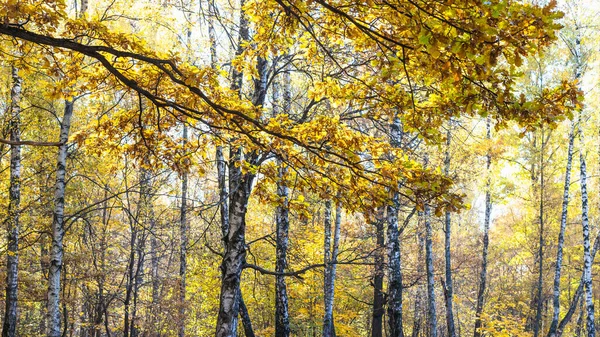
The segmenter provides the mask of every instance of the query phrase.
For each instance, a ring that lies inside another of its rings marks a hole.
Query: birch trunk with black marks
[[[590,250],[590,232],[588,216],[588,205],[587,182],[586,162],[585,159],[583,145],[584,144],[582,131],[579,129],[581,147],[580,152],[580,177],[582,208],[582,227],[583,237],[584,259],[583,280],[586,315],[586,328],[588,337],[593,337],[596,335],[594,313],[594,307],[592,285],[592,262]]]
[[[19,241],[20,217],[21,149],[21,145],[10,145],[10,179],[7,229],[8,233],[7,240],[6,290],[4,319],[2,333],[2,337],[11,337],[16,336],[17,318],[18,284]],[[11,104],[10,108],[11,110],[9,126],[10,130],[10,141],[20,142],[21,126],[21,120],[20,116],[21,108],[20,104],[21,100],[22,80],[18,74],[18,69],[12,66],[12,73]]]
[[[424,212],[426,235],[426,258],[427,280],[428,304],[429,334],[430,337],[437,337],[438,334],[437,329],[437,317],[435,295],[435,278],[433,256],[432,236],[433,232],[431,221],[431,214],[429,205],[424,205]]]
[[[240,300],[241,296],[240,287],[240,280],[246,253],[245,244],[245,233],[247,204],[250,196],[252,184],[254,177],[251,173],[242,174],[241,169],[235,166],[236,162],[230,162],[230,196],[229,219],[229,229],[225,241],[225,251],[221,265],[222,277],[219,314],[218,313],[216,335],[218,337],[235,337],[237,329],[237,318],[240,308]],[[239,155],[235,155],[234,158],[239,158]]]
[[[569,198],[570,176],[571,172],[574,142],[574,129],[575,125],[572,121],[569,137],[569,142],[567,156],[567,160],[562,204],[561,221],[558,239],[554,281],[553,286],[553,315],[548,334],[548,337],[556,337],[557,333],[560,310],[560,282],[562,266],[563,256],[564,239],[567,221]]]
[[[587,261],[591,265],[600,246],[600,233],[596,236],[593,247],[592,252],[589,252],[589,225],[587,217],[587,188],[586,184],[587,178],[584,172],[585,168],[585,159],[580,151],[580,173],[582,178],[580,183],[582,191],[582,226],[588,226],[587,239],[587,254],[586,251],[586,234],[584,231],[584,267],[579,285],[570,303],[568,311],[558,325],[555,335],[560,337],[566,326],[570,321],[577,307],[581,300],[588,277],[586,267]],[[581,78],[586,62],[586,56],[582,48],[581,41],[581,31],[578,21],[575,24],[575,45],[571,52],[575,66],[574,73],[575,81]],[[569,146],[570,156],[572,156],[572,147],[571,143],[574,141],[575,133],[575,127],[573,124],[570,135]],[[580,144],[583,149],[583,134],[580,134]],[[584,187],[586,191],[586,200],[584,204],[583,196]],[[580,112],[578,124],[582,121]],[[584,213],[586,217],[584,225],[583,220]],[[580,315],[580,320],[583,315],[583,309]],[[590,276],[590,292],[591,290],[591,274]],[[593,310],[593,301],[591,311],[593,317]],[[581,132],[581,127],[579,126],[578,131]],[[564,200],[563,198],[563,213],[564,211]],[[584,210],[583,203],[585,206],[585,213]]]
[[[73,101],[65,101],[64,114],[61,123],[59,142],[62,144],[58,147],[57,167],[54,200],[54,207],[52,227],[52,242],[48,280],[48,333],[48,337],[60,337],[62,333],[61,329],[60,306],[61,273],[63,262],[64,214],[65,198],[65,188],[66,164],[69,132],[71,124],[71,119],[73,112]]]
[[[482,320],[481,317],[483,310],[485,293],[487,285],[487,269],[488,257],[489,235],[489,230],[490,226],[492,205],[491,198],[491,155],[489,151],[486,155],[486,170],[487,174],[485,204],[484,227],[483,239],[482,258],[482,262],[479,283],[476,305],[474,337],[481,337]],[[491,123],[490,118],[487,118],[486,125],[487,132],[486,133],[486,139],[491,141]]]
[[[275,337],[288,337],[290,332],[287,290],[284,273],[287,267],[287,254],[289,243],[289,210],[288,197],[289,191],[286,180],[288,170],[282,158],[278,156],[277,160],[278,170],[277,193],[280,204],[276,209],[276,271],[279,275],[276,275],[275,326]],[[283,84],[283,104],[282,108],[285,113],[289,113],[291,105],[291,95],[290,91],[291,87],[289,69],[285,70]],[[281,86],[279,82],[275,80],[272,93],[273,99],[273,116],[280,114],[280,92]]]
[[[445,214],[445,274],[444,295],[446,307],[446,322],[448,333],[448,337],[456,337],[456,332],[454,320],[453,305],[453,283],[452,274],[451,251],[451,214],[447,211]],[[452,121],[450,121],[448,127],[444,163],[444,174],[449,177],[451,160],[450,151],[452,132]]]
[[[400,205],[399,194],[393,191],[391,193],[391,202],[387,207],[387,212],[386,221],[387,225],[388,267],[389,274],[388,291],[388,317],[389,335],[392,337],[404,337],[402,312],[403,310],[403,294],[401,256],[401,250],[398,223],[398,210]],[[399,117],[395,116],[390,126],[390,144],[398,149],[401,145],[402,135],[403,135],[401,122]]]
[[[383,337],[383,318],[385,313],[384,308],[385,300],[383,290],[383,284],[385,273],[385,235],[384,208],[380,207],[375,210],[374,218],[374,222],[376,233],[376,250],[374,256],[374,269],[373,286],[374,290],[373,299],[373,309],[371,327],[371,337]]]
[[[288,169],[283,164],[279,159],[279,181],[277,185],[277,193],[282,205],[278,206],[276,210],[276,271],[279,275],[276,275],[276,292],[275,337],[286,337],[290,334],[287,290],[284,276],[282,275],[287,267],[287,252],[289,241],[288,233],[289,227],[288,188],[284,180]]]
[[[393,337],[404,337],[403,326],[403,290],[402,279],[403,279],[401,263],[401,251],[398,224],[398,218],[399,196],[397,193],[393,193],[391,204],[387,206],[387,210],[386,218],[387,226],[389,278],[388,285],[388,317],[389,335]]]
[[[330,276],[331,270],[329,267],[331,263],[331,239],[332,217],[332,205],[331,200],[325,201],[324,222],[324,266],[325,264],[324,273],[324,305],[325,311],[323,321],[322,337],[329,337],[333,336],[333,317],[327,312],[328,308],[332,308],[332,304],[328,303],[331,301],[331,297],[327,296],[328,285],[330,282],[331,274]]]
[[[188,230],[187,209],[188,177],[188,173],[184,171],[181,177],[181,196],[180,219],[180,252],[179,275],[180,279],[179,288],[179,316],[180,324],[178,334],[179,337],[185,337],[186,305],[186,287],[187,265]],[[183,134],[182,136],[184,145],[188,142],[188,130],[185,124],[183,126]]]
[[[340,202],[337,202],[333,231],[333,240],[330,254],[325,253],[330,259],[325,263],[326,274],[324,290],[325,304],[324,324],[323,331],[323,337],[336,337],[335,324],[333,315],[333,311],[335,295],[335,284],[337,260],[339,248],[339,242],[341,222],[341,216],[342,210]],[[329,211],[329,225],[326,223],[326,228],[331,225],[331,208]],[[331,229],[329,229],[329,236],[331,236]],[[327,250],[327,238],[325,248]]]
[[[245,333],[249,337],[254,336],[249,315],[239,289],[242,270],[245,260],[245,216],[255,174],[248,173],[242,174],[240,166],[243,152],[241,148],[230,148],[229,169],[229,190],[228,194],[229,202],[227,221],[227,232],[223,239],[225,250],[221,266],[222,276],[219,310],[217,320],[216,337],[234,337],[237,333],[237,315],[241,315]],[[253,105],[263,107],[266,96],[266,60],[259,58],[257,67],[258,73],[258,78],[254,80]],[[244,49],[244,42],[250,40],[248,19],[243,10],[245,0],[240,0],[240,14],[239,37],[236,56],[241,55]],[[231,89],[240,91],[242,86],[243,73],[233,70]],[[252,165],[257,164],[260,156],[256,153],[252,153],[247,161]]]

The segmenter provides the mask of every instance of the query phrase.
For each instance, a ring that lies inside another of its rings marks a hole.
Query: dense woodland
[[[2,222],[0,275],[2,336],[95,337],[220,336],[367,336],[372,337],[595,336],[600,330],[594,307],[600,307],[600,268],[593,262],[600,245],[600,106],[598,98],[599,3],[591,1],[463,0],[1,0],[0,5],[0,214]]]

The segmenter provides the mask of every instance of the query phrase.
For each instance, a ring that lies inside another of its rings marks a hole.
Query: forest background
[[[595,308],[600,300],[596,254],[600,246],[600,116],[598,112],[598,2],[355,0],[127,1],[4,0],[0,2],[0,203],[5,235],[0,242],[4,336],[375,336],[596,336]]]

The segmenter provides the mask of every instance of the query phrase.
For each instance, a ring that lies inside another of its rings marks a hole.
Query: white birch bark
[[[9,194],[8,217],[7,257],[6,274],[6,291],[4,319],[2,333],[2,337],[12,337],[16,335],[17,317],[18,286],[19,236],[20,225],[21,163],[21,145],[10,145],[10,181]],[[21,108],[20,105],[21,100],[22,80],[19,76],[17,68],[12,67],[12,79],[13,83],[11,93],[10,137],[11,141],[20,141],[21,126],[20,117]]]
[[[48,337],[59,337],[62,335],[61,326],[60,303],[61,279],[61,273],[63,262],[64,214],[65,199],[67,144],[73,111],[73,102],[69,101],[65,101],[64,115],[61,123],[59,143],[63,144],[59,146],[58,151],[56,177],[54,200],[54,207],[52,227],[52,242],[49,273],[48,278]]]

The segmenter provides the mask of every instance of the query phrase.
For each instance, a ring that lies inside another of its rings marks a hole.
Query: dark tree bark
[[[239,294],[239,295],[240,317],[242,321],[242,325],[244,330],[244,333],[245,337],[255,337],[254,331],[252,325],[249,314],[248,315],[248,310],[245,304],[241,290]]]
[[[487,283],[487,266],[489,239],[489,230],[490,226],[492,205],[491,198],[491,173],[490,169],[491,165],[491,156],[489,152],[486,155],[486,170],[488,175],[486,185],[485,208],[484,228],[483,239],[482,262],[476,308],[475,321],[474,337],[481,337],[481,331],[482,323],[481,316],[484,304],[484,299]],[[488,117],[486,124],[487,131],[486,138],[489,142],[491,138],[491,122]]]
[[[9,199],[7,225],[8,223],[6,279],[6,293],[4,319],[2,333],[2,337],[11,337],[16,336],[17,318],[18,285],[19,235],[20,226],[21,162],[21,145],[10,145],[10,176]],[[11,91],[11,112],[9,125],[10,131],[10,140],[16,142],[20,142],[21,127],[20,108],[22,84],[22,80],[18,74],[18,69],[12,66],[12,79],[13,83]]]

